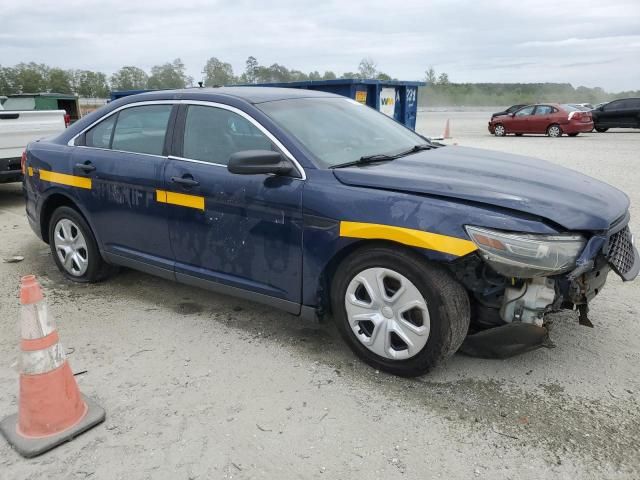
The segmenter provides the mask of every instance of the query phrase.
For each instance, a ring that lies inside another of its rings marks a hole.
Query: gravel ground
[[[479,360],[458,355],[427,376],[411,380],[381,374],[356,361],[330,324],[312,325],[271,309],[126,270],[104,283],[87,286],[69,283],[57,272],[47,246],[36,239],[25,221],[19,185],[0,185],[0,259],[17,254],[26,256],[22,263],[0,263],[0,392],[0,416],[16,411],[17,375],[12,366],[17,353],[18,283],[20,275],[35,273],[41,280],[74,371],[83,393],[96,399],[107,411],[107,422],[38,459],[24,460],[0,439],[0,479],[4,479],[273,478],[386,478],[586,479],[640,478],[640,326],[637,301],[640,297],[640,282],[624,284],[612,274],[605,289],[592,304],[593,329],[578,326],[576,314],[556,314],[552,336],[557,348],[540,350],[507,360]],[[640,131],[611,131],[605,134],[583,134],[576,138],[516,137],[494,138],[486,130],[486,112],[422,112],[418,120],[418,131],[438,137],[449,117],[454,143],[536,156],[594,175],[626,191],[634,203],[632,229],[639,233],[640,173],[635,165],[640,147]]]

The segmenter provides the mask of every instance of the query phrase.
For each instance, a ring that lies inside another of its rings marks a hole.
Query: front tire
[[[494,135],[497,137],[502,137],[506,135],[506,129],[503,124],[496,124],[494,127]]]
[[[458,349],[467,334],[470,318],[470,308],[467,292],[443,267],[429,263],[416,253],[398,248],[378,246],[359,249],[341,263],[332,281],[331,300],[334,320],[342,336],[357,356],[374,368],[400,376],[411,377],[424,374]]]
[[[94,236],[88,224],[79,212],[72,208],[64,206],[54,210],[49,223],[49,243],[56,265],[67,279],[80,283],[91,283],[99,281],[107,277],[113,268],[105,263],[101,256]]]
[[[602,133],[606,133],[604,132],[608,131],[608,128],[600,127],[595,127],[596,132]]]

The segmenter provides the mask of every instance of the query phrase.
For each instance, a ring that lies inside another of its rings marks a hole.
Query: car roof
[[[49,92],[40,92],[38,93],[24,93],[12,94],[8,95],[8,98],[12,98],[29,97],[29,98],[36,97],[52,97],[62,99],[76,99],[79,97],[72,94]]]
[[[523,106],[522,108],[528,107],[543,106],[552,106],[558,108],[562,108],[561,104],[548,102],[541,102],[539,103],[523,104]]]
[[[280,100],[302,98],[345,98],[339,95],[313,90],[294,88],[265,87],[251,86],[238,86],[236,87],[192,88],[173,90],[162,90],[142,93],[125,97],[128,101],[159,100],[164,99],[213,100],[222,96],[231,97],[246,101],[253,104]]]

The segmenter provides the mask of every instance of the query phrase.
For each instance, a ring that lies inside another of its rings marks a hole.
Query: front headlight
[[[540,235],[520,233],[511,233],[470,226],[465,226],[466,230],[471,239],[477,246],[483,259],[497,272],[508,277],[529,278],[559,274],[572,270],[575,266],[576,259],[583,249],[586,243],[584,236],[574,234],[560,235]]]

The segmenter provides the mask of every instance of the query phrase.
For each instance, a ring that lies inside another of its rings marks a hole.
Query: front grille
[[[620,275],[625,275],[630,271],[634,263],[634,251],[632,241],[632,235],[628,226],[610,237],[607,258],[608,261],[614,270]]]

